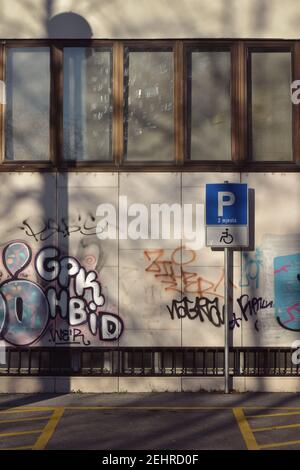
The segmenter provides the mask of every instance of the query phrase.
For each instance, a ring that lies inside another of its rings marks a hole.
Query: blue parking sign
[[[206,225],[248,225],[248,189],[247,184],[239,184],[224,183],[220,184],[206,184]]]

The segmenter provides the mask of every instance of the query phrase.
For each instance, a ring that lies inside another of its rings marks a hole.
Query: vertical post
[[[230,249],[226,247],[224,249],[224,325],[225,329],[224,348],[224,366],[225,390],[225,394],[229,394],[229,279],[230,265],[229,267],[230,259]]]

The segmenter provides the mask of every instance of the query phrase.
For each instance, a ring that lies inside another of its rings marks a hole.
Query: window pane
[[[291,160],[292,156],[292,109],[290,95],[291,71],[291,60],[290,53],[283,52],[277,53],[271,52],[251,53],[252,84],[252,159],[258,161],[275,160],[280,161]]]
[[[231,103],[230,90],[231,60],[229,51],[192,51],[190,59],[189,75],[190,113],[190,158],[193,160],[227,160],[231,159]]]
[[[125,145],[128,160],[168,161],[173,159],[174,150],[173,94],[173,51],[130,51],[126,50],[125,59]]]
[[[5,117],[5,154],[7,160],[45,160],[49,159],[49,141],[50,89],[50,59],[49,48],[8,48],[6,62],[7,101]]]
[[[70,160],[110,160],[112,156],[111,146],[112,138],[112,68],[111,51],[107,49],[87,48],[64,48],[64,116],[63,120],[64,132],[64,158]]]

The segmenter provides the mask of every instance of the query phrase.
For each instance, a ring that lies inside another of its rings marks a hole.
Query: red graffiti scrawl
[[[283,322],[285,324],[296,320],[295,314],[292,312],[295,312],[300,315],[300,303],[298,302],[291,306],[287,307],[287,312],[289,316],[289,319]],[[298,316],[297,318],[299,318]]]
[[[292,266],[289,264],[285,265],[284,265],[280,267],[281,268],[275,270],[274,272],[275,274],[285,271],[283,272],[288,272],[288,268]]]

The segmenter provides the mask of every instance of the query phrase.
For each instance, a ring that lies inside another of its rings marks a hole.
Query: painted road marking
[[[51,411],[55,410],[55,407],[37,407],[31,408],[23,407],[19,407],[17,408],[7,408],[3,409],[0,411],[0,415],[3,414],[7,414],[32,412],[36,412],[47,411],[51,412]]]
[[[28,421],[45,420],[49,419],[50,416],[48,415],[49,416],[34,417],[18,418],[14,419],[0,420],[0,424],[9,423],[24,422]]]
[[[236,418],[248,450],[255,450],[268,449],[293,445],[300,444],[300,440],[293,440],[278,442],[272,442],[263,444],[259,444],[255,438],[254,433],[266,431],[271,431],[271,435],[273,439],[274,435],[272,431],[281,430],[279,429],[300,428],[300,423],[289,424],[283,425],[274,425],[262,427],[254,428],[249,424],[249,420],[256,419],[283,417],[295,416],[300,415],[300,411],[287,412],[279,413],[275,413],[252,415],[245,415],[242,408],[233,408],[233,412]],[[249,407],[244,407],[245,410]],[[282,407],[277,409],[283,409]],[[269,408],[263,408],[266,409],[271,409]]]
[[[3,437],[12,437],[26,435],[36,434],[40,434],[40,435],[34,444],[23,446],[5,448],[1,448],[1,450],[21,450],[25,449],[40,450],[44,449],[52,436],[58,423],[64,412],[64,407],[36,407],[28,409],[29,408],[15,408],[7,409],[1,412],[11,414],[18,412],[27,412],[33,413],[39,411],[48,411],[53,412],[45,417],[45,415],[36,417],[32,416],[27,417],[23,418],[18,418],[3,420],[0,421],[0,423],[22,423],[30,421],[43,420],[47,420],[47,424],[43,428],[23,431],[19,431],[9,432],[0,433],[0,439]]]
[[[300,412],[296,411],[298,412],[277,413],[268,414],[252,415],[248,415],[247,418],[255,419],[260,418],[277,417],[283,416],[296,415],[300,415]]]
[[[233,408],[233,413],[236,419],[248,450],[259,450],[259,447],[252,431],[245,416],[242,408]]]
[[[46,425],[42,433],[35,443],[32,448],[32,450],[43,450],[54,433],[56,427],[61,418],[62,417],[65,410],[64,407],[57,407],[54,411],[50,419]]]
[[[40,429],[36,430],[31,430],[23,431],[19,431],[4,433],[0,433],[0,438],[4,437],[8,437],[21,435],[34,434],[39,433],[43,431],[43,429]]]
[[[267,444],[260,445],[260,449],[266,449],[271,448],[282,447],[291,445],[298,444],[300,443],[300,440],[295,440],[293,441],[279,442]]]
[[[103,405],[93,406],[66,406],[62,406],[66,410],[113,410],[118,409],[137,410],[141,409],[142,410],[156,409],[161,410],[227,410],[232,410],[235,406],[163,406],[114,406],[107,406]],[[37,406],[33,407],[25,406],[15,407],[10,408],[4,407],[0,407],[0,414],[9,414],[26,412],[53,411],[62,407],[55,406]],[[300,414],[300,406],[251,406],[243,406],[243,410],[282,410],[296,410],[290,414],[299,414]],[[247,417],[260,417],[264,415],[252,415]],[[272,414],[266,414],[266,418]],[[290,413],[283,413],[283,415],[289,414]]]
[[[300,407],[285,407],[247,406],[243,407],[221,406],[67,406],[63,407],[53,406],[39,406],[31,407],[23,406],[25,407],[7,408],[2,408],[0,414],[29,413],[47,411],[51,414],[40,416],[32,416],[0,420],[0,423],[14,423],[41,420],[48,420],[43,429],[0,433],[0,437],[10,437],[29,434],[41,434],[33,445],[28,445],[16,447],[4,448],[0,450],[19,450],[24,449],[41,450],[45,449],[49,441],[55,432],[57,426],[66,410],[75,411],[91,411],[95,410],[102,411],[108,410],[121,411],[143,411],[147,410],[168,411],[213,411],[232,410],[234,416],[248,450],[256,450],[288,446],[291,445],[300,444],[300,440],[295,440],[280,442],[272,442],[263,444],[259,444],[255,437],[255,433],[266,431],[275,431],[281,429],[295,428],[300,427],[300,424],[274,425],[257,428],[253,428],[251,424],[251,419],[268,418],[274,418],[282,416],[287,416],[300,415]],[[262,411],[262,414],[256,414],[250,415],[243,412],[248,410]],[[280,412],[265,414],[267,410],[276,410]]]
[[[8,448],[2,448],[0,449],[5,451],[8,450],[8,451],[13,450],[25,450],[29,449],[28,450],[32,448],[32,446],[30,445],[26,445],[28,446],[23,446]]]
[[[256,428],[252,428],[252,431],[255,432],[260,432],[272,430],[284,429],[300,427],[300,423],[296,424],[280,425],[269,426],[269,427]]]

